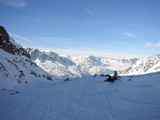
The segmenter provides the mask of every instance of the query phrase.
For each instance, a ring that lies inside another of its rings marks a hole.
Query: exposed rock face
[[[3,26],[0,26],[0,49],[3,49],[5,51],[15,55],[22,55],[27,57],[30,58],[30,56],[25,49],[21,47],[17,47],[16,45],[11,42],[10,37],[8,33]]]
[[[10,37],[8,33],[5,29],[4,27],[0,26],[0,89],[3,88],[11,89],[18,85],[24,85],[28,84],[32,82],[32,80],[52,80],[52,76],[41,68],[35,63],[32,61],[30,56],[26,49],[19,45]]]

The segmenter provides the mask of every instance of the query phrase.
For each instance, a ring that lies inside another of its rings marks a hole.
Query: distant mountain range
[[[58,54],[51,50],[47,50],[47,51],[42,49],[24,48],[20,45],[17,44],[13,38],[11,38],[7,31],[6,31],[4,27],[0,26],[0,84],[4,86],[11,85],[7,83],[12,80],[14,85],[15,84],[27,84],[32,80],[46,79],[47,80],[63,79],[81,77],[84,75],[106,74],[110,73],[114,70],[118,71],[120,75],[121,74],[141,74],[153,72],[160,71],[160,55],[156,55],[148,57],[142,58],[114,58],[105,56],[101,57],[93,56],[87,56],[81,55],[77,56],[71,55],[73,56],[65,56],[65,57]]]
[[[41,67],[45,70],[51,74],[61,76],[60,74],[71,76],[80,76],[86,74],[90,75],[99,74],[106,74],[110,72],[115,70],[119,72],[119,74],[141,74],[159,71],[160,69],[160,55],[156,55],[148,57],[140,58],[117,58],[107,57],[87,56],[80,55],[78,56],[73,56],[75,55],[64,57],[59,55],[53,51],[51,50],[49,51],[48,49],[47,51],[42,49],[30,49],[30,51],[31,59]]]

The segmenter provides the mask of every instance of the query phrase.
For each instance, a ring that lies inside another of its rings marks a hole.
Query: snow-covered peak
[[[58,62],[66,66],[74,65],[76,64],[69,59],[65,57],[60,56],[56,53],[52,51],[45,51],[37,49],[30,49],[29,52],[31,56],[31,59],[34,60],[39,59],[41,62],[50,61]]]
[[[28,49],[29,54],[30,52],[31,59],[37,63],[37,65],[38,65],[46,71],[55,76],[60,77],[66,78],[67,77],[80,77],[81,75],[80,69],[79,68],[73,61],[68,58],[60,56],[56,53],[52,51],[47,51],[40,49],[42,50],[38,49]]]
[[[135,74],[150,73],[151,72],[160,71],[160,55],[155,55],[153,56],[145,57],[141,59],[140,59],[134,64],[133,65],[129,71],[128,72],[129,74],[133,74],[131,73]]]

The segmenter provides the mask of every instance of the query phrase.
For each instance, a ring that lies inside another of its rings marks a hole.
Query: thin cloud
[[[160,48],[160,42],[147,42],[145,45],[146,48]]]
[[[136,35],[132,33],[128,32],[124,32],[123,34],[122,32],[122,36],[126,38],[136,38]]]
[[[3,5],[15,8],[22,8],[27,6],[28,4],[29,3],[25,0],[0,0],[0,4],[4,4]]]

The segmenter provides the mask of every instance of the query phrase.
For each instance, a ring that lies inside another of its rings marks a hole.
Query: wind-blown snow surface
[[[113,83],[104,82],[103,78],[97,77],[86,77],[70,81],[52,82],[43,81],[35,82],[28,88],[20,89],[16,89],[21,93],[13,95],[9,95],[14,91],[8,91],[3,88],[0,92],[0,119],[3,120],[160,120],[160,97],[159,93],[160,89],[160,73],[154,73],[146,75],[138,76],[130,76],[122,77],[120,80]]]

